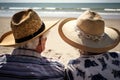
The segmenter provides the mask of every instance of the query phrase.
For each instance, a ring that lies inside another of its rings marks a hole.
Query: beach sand
[[[59,23],[51,29],[49,33],[46,45],[46,49],[45,50],[42,54],[44,56],[50,58],[56,59],[65,65],[67,64],[70,59],[74,59],[78,57],[79,57],[79,53],[78,50],[73,47],[72,47],[63,41],[60,37],[58,33],[58,25]],[[0,36],[4,33],[10,30],[11,30],[10,27],[10,22],[11,18],[7,17],[0,17]],[[109,27],[114,27],[120,30],[120,26],[119,28],[120,22],[119,22],[120,20],[118,19],[107,19],[109,20],[105,20],[105,25]],[[0,47],[0,54],[9,53],[11,53],[13,49],[14,48],[8,47]],[[44,22],[48,21],[47,22],[55,21],[59,19],[64,19],[62,18],[47,18],[43,17],[41,18]],[[117,47],[109,51],[120,51],[120,43]]]

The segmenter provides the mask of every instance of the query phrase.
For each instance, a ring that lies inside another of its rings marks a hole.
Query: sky
[[[68,2],[73,3],[75,2],[80,3],[84,3],[82,2],[87,3],[94,3],[92,2],[98,3],[96,2],[100,3],[98,2],[107,3],[120,3],[120,0],[0,0],[0,2],[31,2],[29,3],[38,2],[59,2],[57,3],[62,2]]]

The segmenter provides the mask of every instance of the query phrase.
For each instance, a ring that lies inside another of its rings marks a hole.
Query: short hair
[[[15,47],[15,48],[19,48],[32,49],[36,49],[36,48],[38,45],[41,38],[44,38],[48,36],[48,32],[50,31],[45,32],[43,35],[42,35],[26,43]]]
[[[16,48],[20,48],[31,49],[36,49],[36,48],[39,43],[39,37],[36,38],[30,41],[20,45],[14,47]]]

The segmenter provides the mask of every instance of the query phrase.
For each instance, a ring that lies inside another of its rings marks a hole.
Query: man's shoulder
[[[6,56],[8,55],[9,57],[9,54],[2,54],[0,56],[0,62],[5,62],[6,60]]]
[[[50,58],[42,57],[42,62],[46,64],[52,65],[56,65],[60,67],[64,67],[64,66],[60,61]]]
[[[7,54],[2,54],[4,55],[0,55],[0,62],[8,62],[13,63],[11,62],[17,63],[21,63],[32,64],[36,65],[34,64],[42,66],[44,65],[45,67],[45,65],[48,66],[46,65],[53,66],[58,66],[62,68],[64,68],[64,65],[56,60],[50,59],[51,58],[42,57],[40,58],[28,56],[19,56]]]

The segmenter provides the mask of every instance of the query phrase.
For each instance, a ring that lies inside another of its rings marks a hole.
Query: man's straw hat
[[[58,21],[53,24],[54,23],[45,23],[44,25],[44,23],[40,18],[36,12],[31,9],[26,10],[22,11],[21,11],[13,15],[12,19],[11,20],[11,27],[12,31],[10,31],[2,35],[2,37],[0,39],[0,46],[7,46],[5,47],[10,46],[14,46],[22,44],[34,39],[34,38],[38,37],[43,34],[55,25],[56,25]]]
[[[79,19],[73,18],[68,18],[60,22],[62,23],[59,24],[59,28],[58,30],[60,35],[63,40],[74,47],[75,47],[84,51],[90,52],[97,53],[105,52],[113,48],[118,45],[118,44],[120,41],[120,33],[117,29],[109,27],[105,27],[105,25],[104,21],[101,16],[97,13],[93,11],[87,10],[89,11],[85,11],[82,15],[77,18]]]

